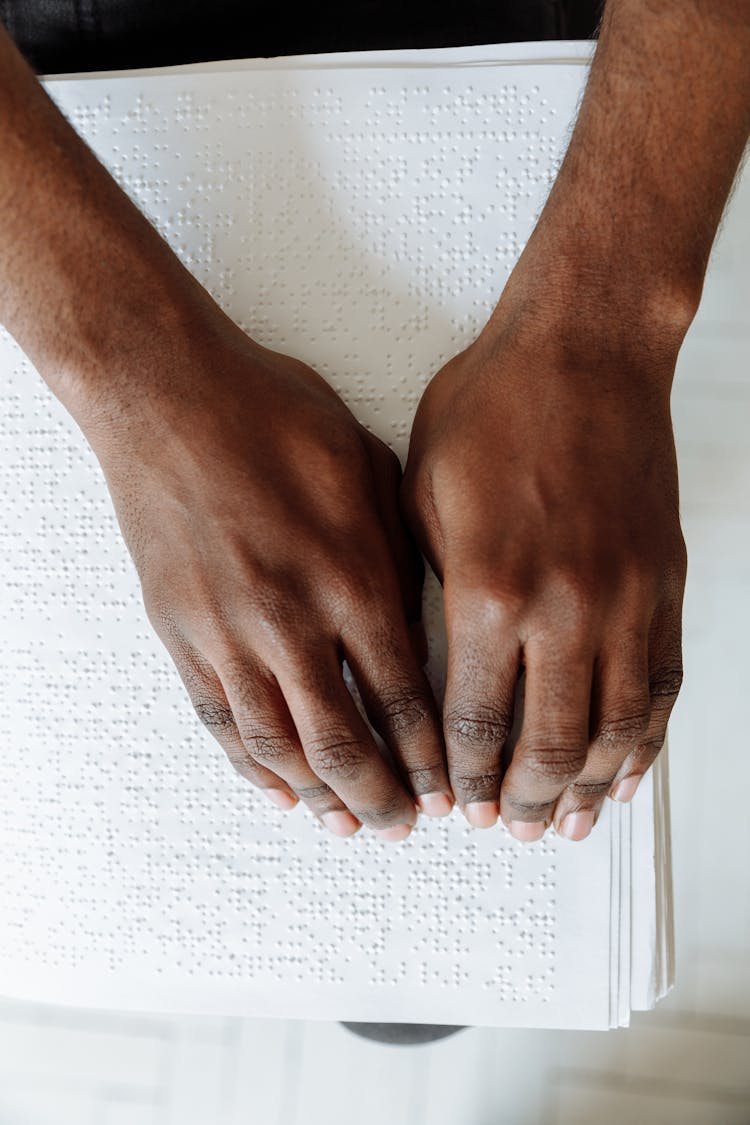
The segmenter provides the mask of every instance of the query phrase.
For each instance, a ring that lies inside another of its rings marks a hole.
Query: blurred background
[[[683,521],[690,557],[685,616],[685,684],[670,727],[673,836],[677,946],[677,986],[656,1011],[635,1016],[630,1029],[596,1033],[468,1030],[433,1046],[388,1047],[360,1040],[336,1024],[158,1016],[80,1011],[0,1001],[0,1125],[351,1125],[601,1125],[750,1125],[750,760],[748,730],[750,611],[750,174],[735,191],[713,258],[702,306],[682,352],[674,395],[674,413],[681,467]]]

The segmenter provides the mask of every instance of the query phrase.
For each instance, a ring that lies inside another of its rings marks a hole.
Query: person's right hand
[[[330,387],[305,364],[257,345],[223,314],[62,117],[0,25],[0,318],[85,433],[104,470],[125,539],[138,569],[149,617],[176,663],[197,711],[242,773],[285,808],[302,799],[337,834],[348,835],[364,823],[397,840],[407,835],[416,818],[415,796],[425,812],[444,813],[452,806],[437,712],[409,626],[420,618],[422,563],[397,514],[400,467],[394,454],[360,425]],[[342,678],[346,659],[371,722],[392,753],[386,761]]]
[[[87,402],[85,431],[103,467],[123,534],[138,569],[149,618],[173,658],[197,712],[241,773],[284,809],[302,799],[334,834],[349,835],[365,823],[387,840],[403,839],[416,821],[415,796],[424,812],[443,816],[453,805],[440,728],[418,641],[422,561],[399,519],[397,495],[401,472],[396,454],[359,424],[330,386],[306,364],[256,344],[217,311],[209,328],[163,341],[163,361],[156,365],[152,343],[146,371],[128,355],[129,379],[113,375],[95,403]],[[342,677],[343,659],[351,669],[371,723],[392,754],[391,763],[381,754]],[[117,384],[128,386],[127,397],[116,393]]]

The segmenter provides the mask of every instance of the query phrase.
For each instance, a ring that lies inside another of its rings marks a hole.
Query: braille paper
[[[238,776],[195,716],[181,682],[144,613],[136,573],[121,539],[100,468],[80,432],[6,333],[0,334],[0,567],[0,734],[0,994],[71,1004],[277,1017],[601,1028],[627,1022],[631,1008],[653,1005],[672,977],[666,759],[645,780],[631,809],[608,803],[591,839],[575,846],[550,834],[534,845],[517,844],[504,829],[472,831],[457,811],[443,822],[423,818],[405,844],[384,845],[365,830],[349,841],[333,838],[303,809],[280,813]],[[494,306],[555,176],[586,76],[589,47],[575,44],[322,55],[49,81],[46,87],[81,134],[225,310],[261,343],[303,358],[328,379],[360,419],[404,457],[414,408],[432,374],[477,334]],[[425,595],[431,678],[440,696],[445,652],[439,586],[431,575]]]

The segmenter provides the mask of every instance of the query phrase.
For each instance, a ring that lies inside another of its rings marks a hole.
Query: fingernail
[[[470,825],[477,828],[489,828],[495,825],[499,816],[499,807],[497,802],[493,801],[481,801],[477,802],[471,802],[465,806],[465,816]]]
[[[412,826],[407,824],[403,824],[386,828],[374,830],[375,835],[381,840],[389,842],[399,842],[408,837],[412,830]]]
[[[298,803],[298,798],[286,791],[278,789],[268,788],[263,791],[268,799],[279,808],[285,810],[289,810],[295,807]]]
[[[641,779],[641,775],[633,774],[626,777],[616,784],[610,794],[611,798],[616,801],[624,803],[629,802],[634,796]]]
[[[333,834],[340,837],[348,837],[355,833],[361,826],[358,820],[350,813],[344,810],[331,810],[321,815],[320,819],[327,829]]]
[[[416,802],[419,808],[425,815],[433,817],[442,817],[449,814],[453,806],[453,801],[447,794],[438,792],[419,795]]]
[[[593,810],[581,810],[566,815],[562,822],[560,830],[560,834],[571,840],[578,841],[582,840],[588,836],[594,824],[595,815]]]
[[[521,842],[534,842],[542,838],[546,830],[546,825],[545,821],[537,822],[511,821],[509,825],[509,830],[515,839]]]

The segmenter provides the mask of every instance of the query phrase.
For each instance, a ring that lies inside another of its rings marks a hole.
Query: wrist
[[[616,309],[647,336],[683,337],[694,317],[700,302],[710,242],[700,249],[698,237],[691,238],[689,246],[683,247],[674,231],[675,219],[665,214],[659,222],[640,213],[637,199],[600,208],[577,205],[561,183],[560,193],[543,215],[530,243],[532,253],[542,252],[554,268],[560,281],[574,295],[584,297],[591,312],[608,322]],[[660,227],[672,227],[672,237],[666,237]]]
[[[57,323],[45,338],[37,338],[27,350],[52,390],[89,436],[100,427],[110,428],[112,423],[140,426],[152,414],[168,409],[169,400],[187,402],[199,389],[191,386],[192,372],[208,367],[220,337],[238,329],[176,258],[165,255],[161,261],[134,256],[127,267],[122,258],[114,271],[103,264],[94,284],[86,287],[87,300],[72,288],[61,303],[63,332]]]
[[[557,348],[562,365],[581,368],[608,356],[617,360],[612,371],[629,367],[650,370],[653,378],[671,383],[679,348],[698,308],[703,277],[678,278],[617,253],[596,231],[578,222],[552,223],[543,216],[513,271],[483,333],[484,339],[525,342],[532,347]]]

